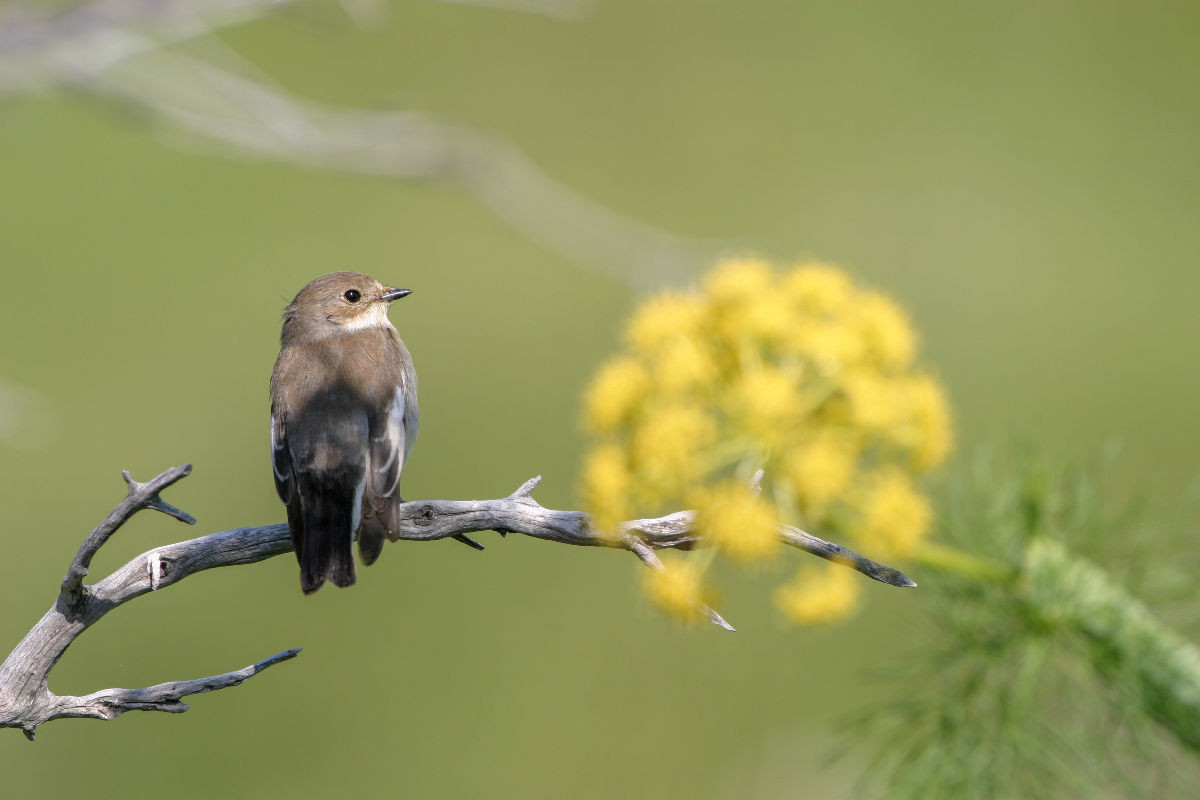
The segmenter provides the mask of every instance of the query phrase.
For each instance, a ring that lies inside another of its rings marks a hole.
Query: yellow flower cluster
[[[775,507],[741,482],[725,480],[711,486],[704,486],[689,492],[689,503],[698,509],[695,523],[696,529],[702,531],[711,544],[734,559],[742,561],[764,560],[778,552],[778,534],[779,518]]]
[[[853,613],[859,605],[861,596],[861,582],[854,572],[839,566],[820,567],[805,565],[798,572],[793,581],[778,589],[775,594],[775,605],[790,622],[810,625],[837,621]]]
[[[918,341],[906,314],[885,295],[857,286],[843,271],[826,264],[802,263],[780,273],[765,259],[737,258],[721,261],[696,290],[668,292],[649,299],[634,314],[626,330],[626,348],[599,370],[585,396],[584,419],[594,443],[582,474],[585,503],[598,530],[620,536],[620,521],[690,506],[696,509],[696,530],[723,555],[742,562],[768,559],[776,553],[780,521],[848,536],[865,552],[883,558],[903,558],[919,546],[932,520],[928,502],[915,486],[916,477],[943,462],[953,442],[948,404],[937,380],[914,366]],[[837,566],[827,571],[806,570],[777,594],[777,605],[795,622],[818,622],[847,615],[856,607],[858,586],[851,571]],[[647,584],[654,601],[677,616],[691,616],[704,572],[682,560]],[[761,493],[749,487],[749,478],[758,467],[766,471]]]
[[[669,557],[664,559],[664,569],[646,572],[645,588],[650,601],[669,614],[684,621],[699,621],[704,619],[702,607],[711,603],[710,592],[703,583],[704,571],[693,561]]]

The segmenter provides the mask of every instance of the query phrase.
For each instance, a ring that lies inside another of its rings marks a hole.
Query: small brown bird
[[[280,353],[271,378],[271,438],[275,486],[286,507],[289,526],[299,565],[302,590],[307,594],[318,590],[327,579],[341,588],[353,584],[357,576],[351,546],[357,533],[361,560],[368,566],[379,556],[385,536],[394,539],[399,527],[399,480],[418,431],[417,380],[410,353],[386,315],[391,302],[409,295],[411,290],[386,287],[369,275],[345,271],[323,276],[306,285],[284,311]]]

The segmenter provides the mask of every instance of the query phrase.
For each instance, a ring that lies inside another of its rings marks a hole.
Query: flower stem
[[[921,565],[940,571],[996,584],[1010,584],[1017,578],[1017,570],[1002,563],[982,558],[955,548],[931,542],[927,542],[920,547],[913,556],[914,560]]]

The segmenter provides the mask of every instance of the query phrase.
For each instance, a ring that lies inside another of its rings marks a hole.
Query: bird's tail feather
[[[404,501],[398,495],[390,497],[379,497],[368,486],[363,499],[363,518],[358,541],[360,557],[365,565],[370,565],[377,559],[382,549],[384,540],[397,541],[400,528],[400,509]]]
[[[374,517],[364,517],[359,533],[358,543],[359,555],[364,565],[368,566],[375,563],[382,550],[386,531],[379,519]]]
[[[359,502],[355,489],[355,482],[344,480],[324,481],[317,479],[309,487],[301,487],[300,496],[303,500],[300,512],[301,532],[296,550],[301,572],[301,587],[305,594],[312,594],[327,580],[340,587],[352,585],[356,579],[356,571],[352,552],[354,517]]]

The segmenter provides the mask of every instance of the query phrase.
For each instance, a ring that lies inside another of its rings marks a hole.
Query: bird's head
[[[387,313],[390,303],[411,293],[409,289],[396,289],[385,286],[370,275],[343,270],[314,279],[302,289],[284,312],[283,338],[285,342],[319,338],[371,328],[390,328]]]

